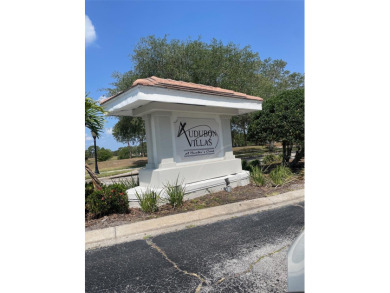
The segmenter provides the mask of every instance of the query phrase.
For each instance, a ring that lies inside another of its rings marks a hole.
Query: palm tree
[[[102,106],[97,105],[95,101],[85,95],[85,127],[87,127],[92,132],[96,133],[96,137],[99,137],[99,135],[102,131],[104,126],[105,121],[103,116],[105,112]]]
[[[104,111],[103,107],[99,106],[95,101],[89,98],[86,93],[85,98],[85,126],[93,133],[94,133],[97,138],[103,130],[105,120],[104,115],[105,111]],[[92,171],[86,163],[85,167],[88,173],[91,177],[93,184],[95,188],[100,190],[102,184],[95,174]]]

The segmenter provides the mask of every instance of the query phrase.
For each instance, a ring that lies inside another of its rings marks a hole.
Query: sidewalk
[[[195,211],[172,215],[154,219],[113,227],[85,232],[85,239],[86,249],[96,248],[142,239],[149,237],[180,230],[190,227],[208,224],[218,221],[251,214],[266,210],[275,208],[290,204],[296,203],[304,200],[304,189],[301,189],[273,196],[238,202],[210,208]]]

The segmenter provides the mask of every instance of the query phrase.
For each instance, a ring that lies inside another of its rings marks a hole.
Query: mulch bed
[[[232,203],[240,201],[276,195],[290,191],[304,188],[304,179],[297,177],[295,180],[282,186],[272,187],[262,186],[264,187],[259,187],[252,184],[234,188],[231,193],[223,191],[202,196],[191,200],[185,201],[181,207],[174,208],[168,204],[159,207],[158,211],[152,214],[146,213],[137,208],[131,208],[127,214],[116,214],[110,215],[97,219],[91,219],[87,217],[85,223],[85,230],[87,231],[121,225],[160,217],[211,207]]]

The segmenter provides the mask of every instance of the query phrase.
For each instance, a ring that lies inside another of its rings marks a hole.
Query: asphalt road
[[[287,252],[290,245],[304,227],[304,202],[295,205],[290,205],[279,208],[198,227],[188,227],[188,229],[151,238],[88,251],[86,253],[86,292],[268,292],[287,292]]]

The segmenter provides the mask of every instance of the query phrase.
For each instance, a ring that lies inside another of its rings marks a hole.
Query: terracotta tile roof
[[[149,86],[171,89],[182,91],[214,95],[226,97],[245,99],[255,100],[262,101],[263,99],[259,97],[253,96],[248,95],[230,90],[205,85],[173,80],[169,79],[164,79],[153,76],[148,78],[142,79],[137,79],[128,90],[138,85]],[[101,104],[106,103],[105,102],[114,98],[124,92],[122,91],[113,96],[101,101],[100,105]]]

